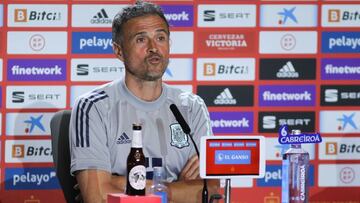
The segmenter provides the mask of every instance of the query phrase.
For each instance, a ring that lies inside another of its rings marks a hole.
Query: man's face
[[[138,79],[149,81],[154,81],[161,78],[169,62],[169,31],[167,26],[163,19],[156,15],[146,15],[148,16],[137,17],[126,22],[123,27],[124,31],[123,30],[124,35],[122,45],[121,47],[115,45],[115,53],[118,57],[118,58],[124,62],[127,72]]]

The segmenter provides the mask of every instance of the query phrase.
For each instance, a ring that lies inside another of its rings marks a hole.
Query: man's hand
[[[199,159],[197,155],[193,155],[188,161],[185,166],[182,170],[179,177],[179,180],[193,180],[200,179],[199,172]]]

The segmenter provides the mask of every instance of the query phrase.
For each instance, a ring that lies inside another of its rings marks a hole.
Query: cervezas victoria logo
[[[212,53],[222,53],[226,52],[231,53],[237,52],[238,53],[253,53],[255,48],[254,39],[255,33],[251,32],[231,31],[222,32],[204,31],[200,31],[199,36],[200,40],[198,41],[199,45],[199,52]]]

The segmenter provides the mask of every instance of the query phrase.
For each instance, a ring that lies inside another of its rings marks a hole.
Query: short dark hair
[[[115,16],[112,25],[112,41],[119,44],[120,45],[122,45],[124,32],[123,34],[123,27],[126,22],[134,18],[149,15],[157,15],[163,19],[167,26],[167,27],[169,31],[169,25],[166,19],[162,10],[159,6],[149,2],[145,2],[141,0],[137,0],[135,4],[130,6],[126,7]]]

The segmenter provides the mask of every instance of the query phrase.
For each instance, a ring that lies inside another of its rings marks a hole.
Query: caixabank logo
[[[72,53],[75,54],[113,54],[112,43],[112,37],[111,32],[72,32]]]
[[[315,112],[303,111],[305,112],[296,111],[298,112],[259,112],[259,116],[258,117],[259,121],[258,124],[258,129],[260,133],[277,133],[281,125],[288,125],[290,129],[298,129],[302,131],[300,132],[315,132]]]
[[[322,32],[322,52],[325,53],[359,53],[360,51],[360,32]]]
[[[336,110],[332,111],[320,111],[320,133],[360,133],[360,111],[354,110]]]
[[[26,113],[20,112],[22,113],[7,113],[6,116],[6,135],[9,136],[24,136],[33,135],[46,136],[50,135],[50,121],[54,114],[55,113],[38,112]]]
[[[282,166],[280,165],[267,165],[264,177],[256,180],[256,185],[260,187],[281,187],[282,181]],[[315,175],[314,170],[314,166],[312,165],[309,166],[308,175],[309,179],[308,180],[309,186],[314,186],[314,179]]]
[[[316,80],[316,58],[290,58],[286,59],[282,58],[260,58],[260,69],[259,73],[260,80]]]
[[[66,59],[9,59],[7,65],[7,79],[10,81],[62,81],[66,80]]]
[[[253,112],[210,112],[211,125],[212,129],[215,134],[239,133],[252,133],[253,131],[253,118],[254,120]]]
[[[316,88],[315,85],[259,85],[259,105],[262,106],[315,106],[316,97],[315,99]]]
[[[224,106],[222,107],[231,106],[253,106],[254,102],[254,86],[250,85],[224,86],[206,86],[199,85],[197,88],[197,94],[202,98],[203,98],[207,106]],[[246,95],[246,97],[243,96]]]
[[[193,25],[194,17],[193,6],[191,5],[160,5],[164,12],[164,15],[168,22],[171,27],[192,27]]]
[[[360,86],[358,85],[321,85],[321,106],[360,106]]]
[[[60,189],[58,179],[57,179],[55,170],[52,168],[5,168],[5,190],[41,190]]]
[[[360,59],[356,58],[325,58],[321,60],[321,79],[324,80],[360,80]]]
[[[237,54],[235,55],[244,54],[250,54],[255,53],[256,48],[255,45],[255,36],[256,36],[255,32],[250,31],[230,30],[223,30],[222,32],[216,31],[203,30],[199,30],[198,35],[199,40],[197,41],[198,45],[198,52],[201,54],[217,54],[215,55],[224,54]]]

